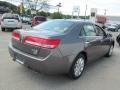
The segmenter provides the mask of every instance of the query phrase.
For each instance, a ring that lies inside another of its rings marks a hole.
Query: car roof
[[[11,16],[20,16],[18,14],[6,13],[2,15],[4,16],[2,17]]]
[[[78,19],[54,19],[54,20],[58,21],[56,20],[61,21],[67,21],[75,23],[88,24],[96,24],[88,20]]]
[[[11,13],[4,13],[4,15],[17,15],[19,14]]]

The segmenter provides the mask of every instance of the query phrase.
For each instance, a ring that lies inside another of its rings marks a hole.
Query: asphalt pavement
[[[62,75],[46,75],[36,72],[25,67],[17,63],[12,61],[12,59],[9,54],[8,50],[8,46],[11,36],[11,32],[7,31],[8,32],[1,32],[1,29],[0,32],[0,90],[120,90],[120,48],[116,43],[113,55],[109,58],[104,57],[94,61],[88,64],[82,76],[77,80],[72,80],[67,77],[68,76]],[[113,36],[116,37],[116,35],[119,33],[114,33]],[[30,26],[25,25],[24,28],[28,27]]]

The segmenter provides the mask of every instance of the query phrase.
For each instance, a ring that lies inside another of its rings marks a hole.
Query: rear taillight
[[[20,34],[16,32],[13,32],[12,34],[12,38],[15,40],[19,41],[20,39]]]
[[[48,48],[52,49],[58,47],[59,43],[60,45],[60,40],[58,39],[47,39],[35,37],[30,36],[26,36],[28,37],[25,37],[25,42],[23,43],[28,44],[36,46],[39,46],[44,48]]]

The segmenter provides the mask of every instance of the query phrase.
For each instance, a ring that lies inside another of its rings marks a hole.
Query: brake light
[[[28,44],[36,46],[39,46],[44,48],[48,48],[52,49],[57,47],[60,43],[60,40],[58,39],[47,39],[35,37],[30,36],[26,36],[28,37],[25,37],[25,42],[23,43]]]
[[[20,34],[16,32],[13,32],[12,34],[12,38],[18,41],[20,40]]]

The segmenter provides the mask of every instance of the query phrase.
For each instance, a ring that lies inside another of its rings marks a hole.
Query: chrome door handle
[[[85,43],[85,47],[91,46],[91,43],[87,41]]]
[[[91,42],[87,41],[86,40],[85,44],[89,44]]]
[[[90,45],[92,44],[88,41],[86,41],[85,43],[86,45]]]

